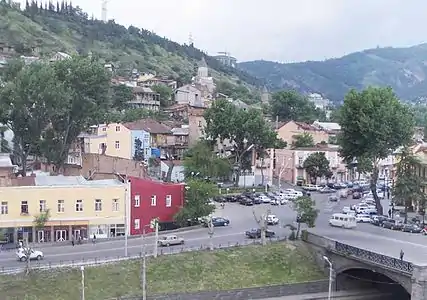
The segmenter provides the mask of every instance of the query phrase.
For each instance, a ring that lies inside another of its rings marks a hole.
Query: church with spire
[[[215,89],[215,86],[213,78],[209,76],[209,69],[204,57],[201,58],[203,59],[199,62],[198,67],[197,74],[193,79],[193,84],[206,88],[209,93],[213,94]]]

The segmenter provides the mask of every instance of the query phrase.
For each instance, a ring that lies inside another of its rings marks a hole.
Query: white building
[[[329,107],[330,103],[331,102],[327,99],[323,98],[323,96],[317,93],[312,93],[308,95],[308,100],[314,104],[316,108],[323,110],[325,110]]]

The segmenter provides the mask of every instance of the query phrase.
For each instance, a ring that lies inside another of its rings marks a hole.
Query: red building
[[[184,184],[175,184],[152,181],[152,180],[134,177],[127,177],[130,181],[130,218],[129,222],[131,235],[137,235],[141,234],[144,227],[147,233],[153,231],[149,226],[151,220],[158,218],[160,222],[168,222],[173,221],[175,215],[184,204]]]

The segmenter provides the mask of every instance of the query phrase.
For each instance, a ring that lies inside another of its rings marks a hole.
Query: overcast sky
[[[108,5],[108,17],[124,25],[132,25],[151,30],[160,35],[181,43],[188,43],[190,31],[193,37],[195,46],[212,54],[222,51],[228,51],[240,61],[263,59],[283,62],[315,60],[342,56],[359,50],[381,46],[407,46],[422,43],[427,40],[427,0],[263,0],[157,0],[153,1],[135,0],[109,0]],[[78,5],[98,19],[101,15],[101,0],[73,0],[73,5]]]

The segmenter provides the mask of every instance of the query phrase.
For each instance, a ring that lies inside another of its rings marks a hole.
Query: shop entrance
[[[38,243],[46,242],[45,241],[45,234],[44,230],[39,230],[37,233],[37,239]]]
[[[56,230],[55,237],[56,237],[56,241],[57,241],[61,242],[66,240],[67,236],[67,234],[66,230]]]

